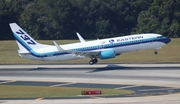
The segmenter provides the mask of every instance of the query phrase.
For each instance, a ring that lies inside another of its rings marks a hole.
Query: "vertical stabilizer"
[[[16,41],[20,50],[18,51],[23,52],[27,51],[31,52],[33,49],[37,49],[42,48],[46,46],[50,46],[48,45],[44,45],[37,42],[29,35],[20,27],[15,23],[11,23],[9,24],[10,26],[14,36],[16,39]]]

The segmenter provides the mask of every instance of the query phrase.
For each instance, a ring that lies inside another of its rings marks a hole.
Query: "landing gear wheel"
[[[159,53],[156,51],[154,51],[154,54],[157,55]]]
[[[92,65],[98,62],[98,60],[96,58],[89,61],[90,66],[91,65]]]
[[[90,60],[89,63],[91,65],[95,64],[94,63],[93,60]]]
[[[94,64],[98,62],[99,61],[95,58],[96,59],[93,59]]]

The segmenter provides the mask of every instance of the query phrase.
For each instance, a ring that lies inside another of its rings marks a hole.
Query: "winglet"
[[[81,43],[86,42],[78,32],[76,33]]]
[[[58,45],[54,40],[53,42],[57,49],[61,52],[65,52],[66,51],[59,46],[61,45]]]

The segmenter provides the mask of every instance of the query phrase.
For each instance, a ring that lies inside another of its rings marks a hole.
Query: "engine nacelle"
[[[100,52],[99,57],[101,59],[106,59],[113,58],[117,55],[115,55],[115,51],[113,50],[107,50]]]

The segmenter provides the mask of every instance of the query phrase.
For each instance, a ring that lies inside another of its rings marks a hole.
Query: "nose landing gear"
[[[96,64],[98,61],[98,59],[96,58],[92,59],[89,61],[90,66],[91,65]]]
[[[156,55],[159,53],[155,50],[154,53]]]

